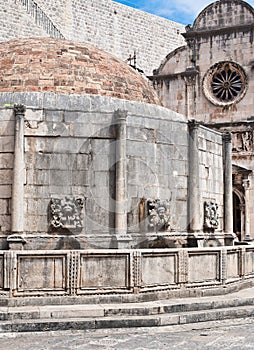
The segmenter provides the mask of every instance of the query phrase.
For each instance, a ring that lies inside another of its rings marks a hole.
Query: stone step
[[[250,289],[249,291],[242,291],[240,295],[236,293],[230,295],[209,297],[195,298],[177,299],[157,301],[137,303],[105,304],[84,304],[62,305],[23,306],[9,307],[10,306],[0,307],[0,320],[5,321],[23,319],[55,319],[78,318],[86,318],[122,316],[146,316],[201,311],[238,307],[250,306],[254,305],[254,289]]]
[[[67,329],[90,329],[120,327],[139,327],[169,325],[175,325],[233,318],[254,317],[254,288],[249,288],[238,292],[221,296],[199,297],[179,299],[171,299],[137,303],[94,304],[50,305],[18,306],[4,306],[0,307],[0,332],[13,331],[35,331]]]
[[[0,320],[5,321],[9,320],[28,319],[54,319],[77,318],[84,318],[120,316],[141,316],[158,315],[176,313],[211,310],[235,307],[249,306],[254,305],[254,297],[249,297],[245,298],[237,298],[217,300],[202,300],[202,298],[194,300],[193,299],[175,300],[169,300],[141,303],[117,304],[103,304],[91,305],[89,304],[67,305],[25,306],[15,307],[0,307]]]
[[[149,327],[175,325],[180,325],[201,322],[230,319],[235,318],[254,317],[254,306],[250,306],[224,308],[213,310],[204,310],[166,314],[162,314],[143,316],[108,316],[88,318],[44,319],[15,319],[11,321],[0,321],[0,332],[20,332],[43,331],[72,330],[98,329],[105,328],[144,327]]]

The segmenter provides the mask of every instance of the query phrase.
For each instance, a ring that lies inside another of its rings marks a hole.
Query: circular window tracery
[[[203,87],[205,95],[213,104],[225,106],[234,103],[236,103],[241,100],[245,93],[247,88],[247,77],[243,69],[237,64],[233,62],[219,62],[210,68],[206,74],[203,81]]]

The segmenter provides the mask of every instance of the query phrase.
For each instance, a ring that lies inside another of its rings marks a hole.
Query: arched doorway
[[[234,189],[233,192],[233,228],[234,234],[235,232],[238,237],[239,241],[241,241],[245,236],[245,227],[244,222],[245,222],[244,218],[245,206],[244,195],[238,190]]]

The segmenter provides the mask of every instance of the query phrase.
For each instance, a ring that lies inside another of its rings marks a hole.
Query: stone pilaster
[[[226,132],[223,136],[223,149],[224,155],[223,153],[224,161],[224,232],[227,234],[233,234],[233,198],[232,189],[233,191],[232,182],[232,153],[231,134]]]
[[[250,233],[250,209],[249,211],[250,205],[250,180],[248,179],[243,179],[243,185],[245,193],[245,234],[244,241],[252,241],[252,239]]]
[[[189,224],[190,232],[197,233],[202,230],[202,222],[200,206],[200,200],[199,169],[199,158],[198,135],[198,131],[199,123],[192,119],[189,123],[189,181],[188,188],[189,186],[188,195],[188,204],[189,220]]]
[[[117,244],[117,248],[126,248],[131,238],[127,235],[127,162],[126,151],[127,129],[127,111],[122,110],[118,110],[115,112],[116,130],[117,134],[116,135],[116,185],[115,224],[115,232]]]
[[[22,234],[24,229],[24,202],[23,204],[24,196],[24,175],[25,177],[24,170],[25,169],[24,162],[24,117],[26,109],[24,105],[20,105],[16,104],[18,105],[14,105],[15,125],[15,135],[14,158],[13,173],[12,196],[12,204],[11,223],[12,233],[18,234],[16,233]]]

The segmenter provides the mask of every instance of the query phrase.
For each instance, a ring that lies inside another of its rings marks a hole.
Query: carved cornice
[[[193,38],[202,37],[208,37],[217,35],[221,35],[225,34],[238,32],[245,31],[249,31],[254,29],[254,24],[252,23],[250,24],[239,25],[230,27],[215,28],[202,30],[195,30],[191,29],[185,33],[182,33],[183,36],[187,41]]]
[[[196,77],[199,73],[199,71],[197,67],[195,67],[195,68],[187,70],[186,71],[172,74],[161,74],[150,76],[147,77],[152,81],[164,81],[176,79],[180,77],[180,78],[184,79],[191,79]]]
[[[204,127],[205,126],[209,128],[213,128],[220,129],[220,128],[227,129],[234,127],[234,128],[238,127],[239,128],[244,127],[243,131],[244,130],[250,129],[253,128],[254,130],[254,122],[253,117],[249,117],[250,120],[237,121],[223,122],[219,122],[213,123],[215,122],[208,123],[204,123]],[[240,132],[242,129],[239,129]]]

